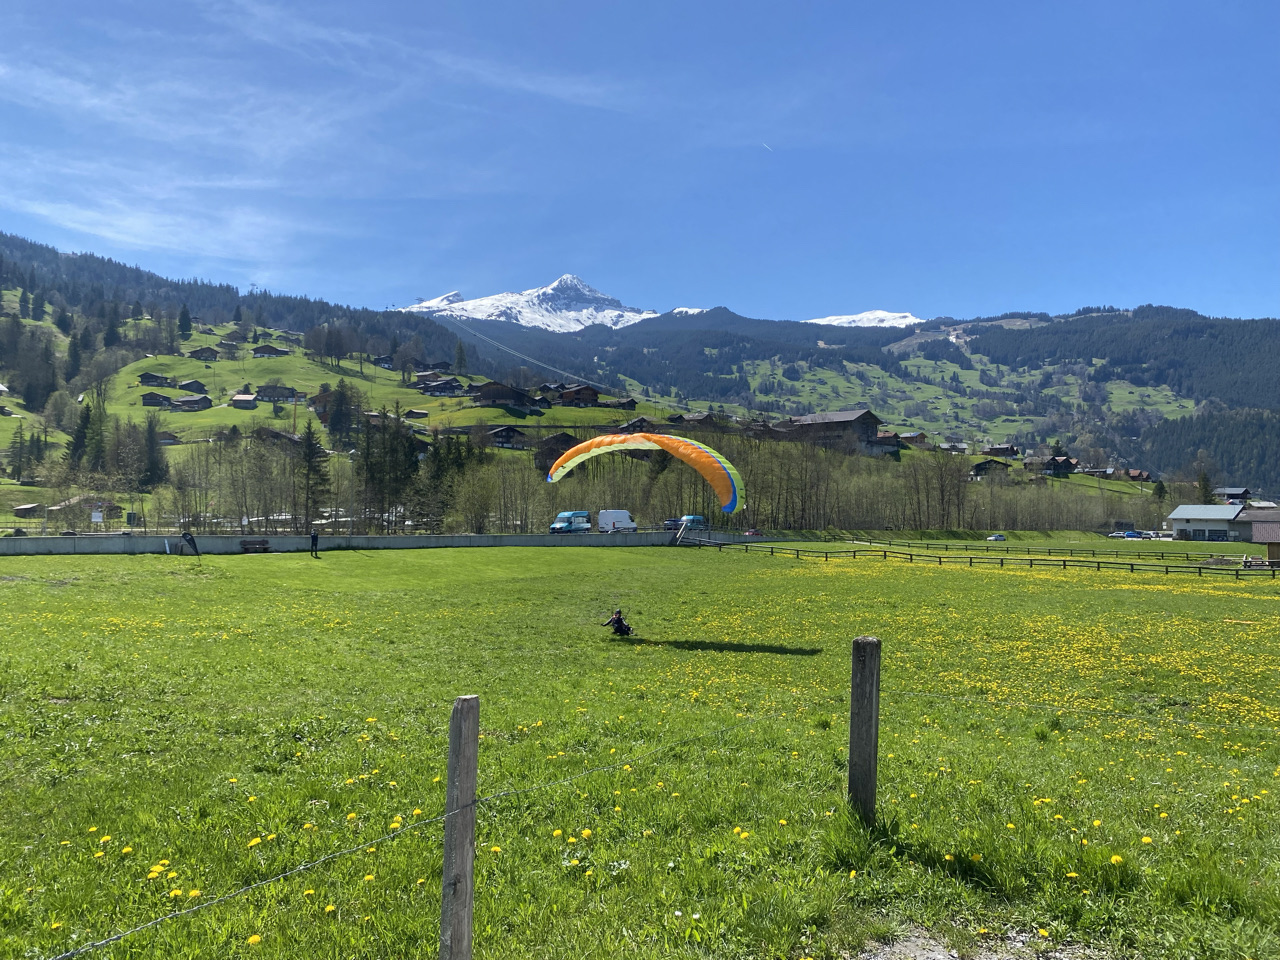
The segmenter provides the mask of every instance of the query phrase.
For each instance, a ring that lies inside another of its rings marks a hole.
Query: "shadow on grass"
[[[613,637],[610,642],[632,645],[643,645],[667,647],[684,650],[748,653],[765,653],[798,656],[813,656],[823,653],[823,648],[802,648],[773,644],[743,643],[724,641],[698,640],[655,640],[634,636],[627,637]]]

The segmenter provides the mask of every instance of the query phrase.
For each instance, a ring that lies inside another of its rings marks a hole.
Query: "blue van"
[[[550,524],[549,533],[554,534],[591,533],[591,520],[589,511],[564,511],[557,514],[556,519]]]

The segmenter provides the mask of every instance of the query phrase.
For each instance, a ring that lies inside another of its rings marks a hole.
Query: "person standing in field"
[[[314,558],[318,558],[318,530],[313,527],[310,533],[310,546],[311,556]]]

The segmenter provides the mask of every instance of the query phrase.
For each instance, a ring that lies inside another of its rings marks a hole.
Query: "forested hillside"
[[[1247,320],[1211,319],[1189,310],[1147,305],[1130,311],[1083,317],[1023,330],[986,327],[969,344],[971,350],[1007,367],[1034,369],[1064,363],[1092,364],[1094,360],[1105,361],[1094,368],[1092,378],[1098,381],[1125,380],[1140,387],[1162,385],[1197,401],[1217,399],[1233,407],[1280,408],[1280,322],[1272,319]]]

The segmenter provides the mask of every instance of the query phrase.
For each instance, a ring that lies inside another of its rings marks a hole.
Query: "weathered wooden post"
[[[440,949],[440,960],[472,960],[475,838],[475,807],[478,766],[479,698],[473,695],[460,697],[455,700],[450,719],[443,857],[443,874]]]
[[[850,803],[867,826],[873,826],[875,822],[877,777],[881,641],[873,636],[860,636],[853,639],[848,767],[848,794]]]

